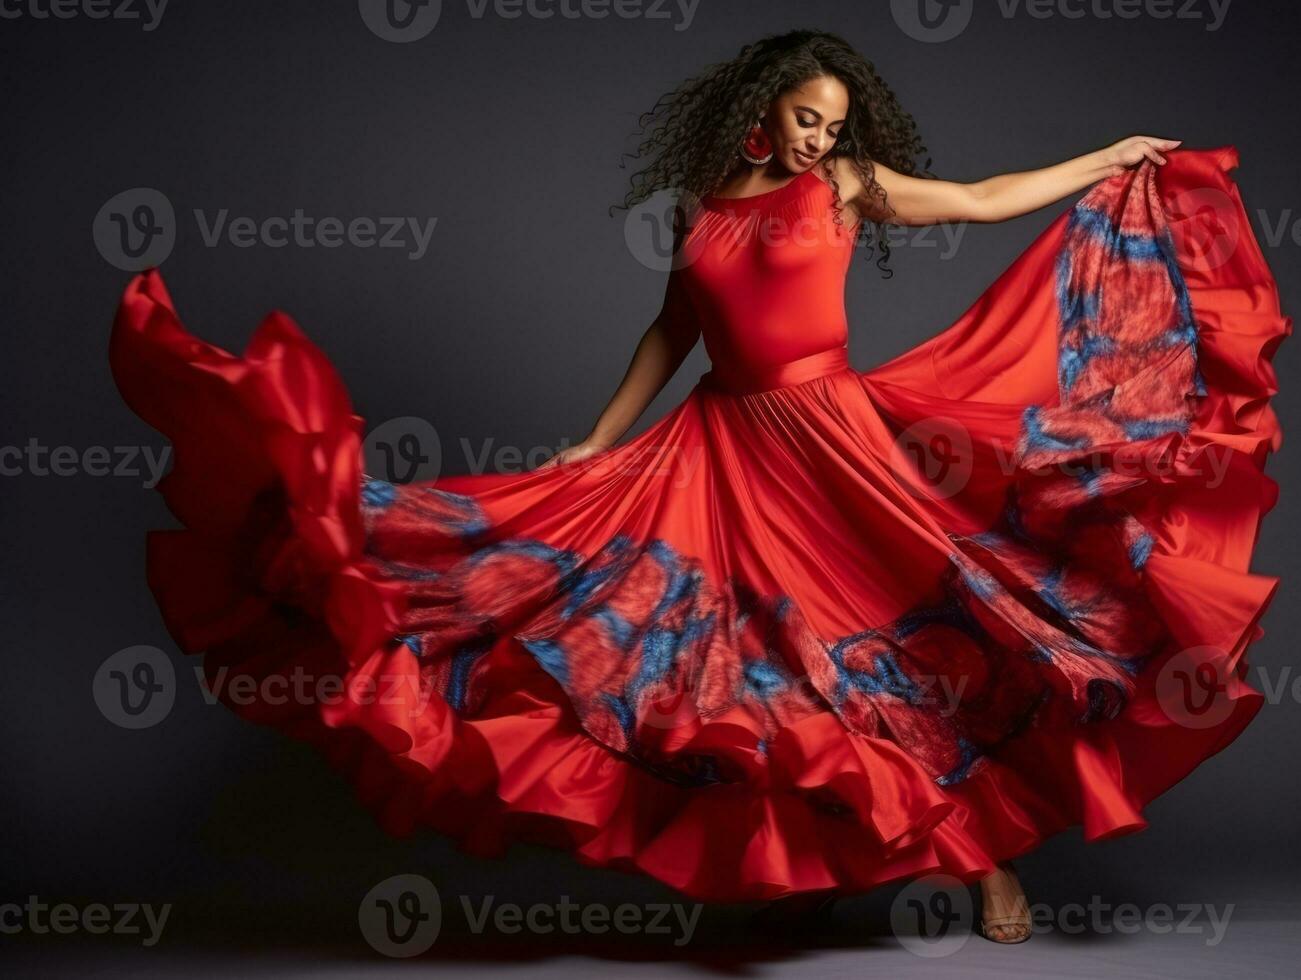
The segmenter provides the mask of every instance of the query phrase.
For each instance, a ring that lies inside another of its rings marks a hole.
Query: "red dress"
[[[843,294],[853,230],[834,224],[831,189],[812,170],[757,198],[704,200],[668,285],[667,312],[698,324],[713,365],[684,401],[638,436],[579,465],[396,485],[363,474],[362,425],[334,368],[286,316],[272,313],[238,357],[187,334],[156,270],[129,284],[113,331],[111,364],[124,399],[175,443],[174,469],[159,487],[183,527],[149,535],[148,581],[182,650],[202,652],[214,689],[231,676],[342,678],[307,697],[240,699],[234,710],[317,744],[391,833],[435,828],[486,854],[522,837],[571,848],[582,862],[648,873],[695,898],[739,901],[832,887],[847,892],[940,870],[970,882],[1072,824],[1091,842],[1144,828],[1143,806],[1235,738],[1263,702],[1245,679],[1245,654],[1278,581],[1248,570],[1261,519],[1277,498],[1263,464],[1280,442],[1271,356],[1291,329],[1233,183],[1236,150],[1177,151],[1098,185],[1063,215],[948,330],[867,372],[848,365]]]

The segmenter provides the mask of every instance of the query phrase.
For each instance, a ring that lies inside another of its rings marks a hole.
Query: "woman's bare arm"
[[[675,373],[697,342],[701,332],[678,290],[678,283],[670,276],[661,312],[643,334],[621,381],[610,401],[597,420],[590,433],[582,442],[556,453],[537,468],[578,461],[613,446],[638,419]]]
[[[1113,145],[1048,167],[1029,171],[1002,174],[971,183],[965,183],[908,176],[876,163],[876,176],[894,213],[887,216],[876,212],[880,204],[871,198],[854,170],[842,163],[837,176],[842,183],[842,197],[852,202],[858,214],[902,225],[924,225],[954,222],[1000,222],[1038,210],[1092,184],[1147,159],[1161,166],[1167,161],[1162,152],[1172,150],[1182,142],[1136,135]]]
[[[685,360],[699,337],[699,330],[675,321],[666,314],[656,319],[644,333],[621,382],[584,442],[604,448],[614,445],[636,422]]]

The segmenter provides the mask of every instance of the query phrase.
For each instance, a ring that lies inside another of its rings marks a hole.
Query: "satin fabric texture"
[[[136,276],[123,294],[109,349],[113,375],[127,404],[174,443],[174,468],[158,486],[179,526],[148,535],[147,579],[179,648],[201,656],[215,690],[236,674],[264,682],[296,673],[340,682],[305,698],[223,699],[239,713],[316,745],[390,833],[445,832],[476,853],[500,854],[516,839],[569,848],[582,863],[650,875],[696,899],[762,900],[808,890],[864,891],[889,881],[941,872],[970,883],[1071,825],[1093,842],[1145,828],[1144,806],[1238,736],[1264,700],[1246,680],[1246,654],[1279,581],[1249,568],[1261,521],[1278,497],[1265,460],[1280,445],[1271,357],[1291,327],[1231,176],[1239,155],[1230,147],[1179,151],[1100,183],[1058,217],[955,323],[903,355],[864,371],[848,363],[844,289],[856,232],[813,170],[757,198],[702,200],[669,281],[665,315],[700,332],[713,366],[682,402],[630,440],[576,465],[403,484],[364,470],[364,432],[339,373],[286,314],[270,314],[238,356],[187,331],[157,269]]]

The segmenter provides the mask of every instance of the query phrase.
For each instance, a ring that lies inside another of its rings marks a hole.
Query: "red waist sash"
[[[797,384],[850,368],[847,347],[841,346],[791,361],[776,364],[760,365],[728,364],[716,363],[700,378],[700,384],[712,389],[734,394],[754,393]]]

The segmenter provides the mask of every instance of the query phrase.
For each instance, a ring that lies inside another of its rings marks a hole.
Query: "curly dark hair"
[[[835,223],[842,224],[843,201],[827,160],[834,155],[848,157],[876,202],[880,219],[864,220],[859,228],[870,257],[880,248],[877,265],[887,279],[894,273],[888,267],[890,248],[883,229],[894,212],[875,176],[875,160],[903,174],[929,177],[930,158],[921,168],[914,161],[927,153],[914,120],[871,64],[840,37],[826,32],[803,30],[765,37],[742,48],[734,59],[712,66],[658,99],[653,109],[641,115],[638,136],[644,136],[635,153],[622,155],[629,159],[651,158],[647,166],[633,174],[624,203],[610,207],[628,209],[664,188],[680,188],[685,195],[701,197],[713,192],[738,164],[740,146],[755,123],[777,97],[813,79],[830,76],[840,80],[849,93],[850,109],[832,150],[820,162],[835,194]]]

